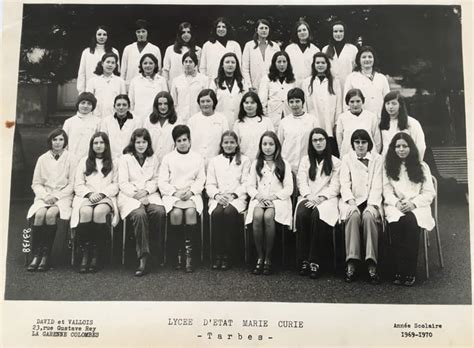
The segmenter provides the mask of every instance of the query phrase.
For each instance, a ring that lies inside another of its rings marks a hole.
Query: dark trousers
[[[137,257],[140,258],[145,255],[150,254],[150,245],[149,241],[150,235],[150,229],[163,233],[166,220],[166,213],[164,207],[156,204],[149,204],[145,206],[143,205],[132,211],[129,216],[131,223],[132,221],[134,235],[136,240],[136,249]]]
[[[296,215],[296,223],[298,243],[299,247],[298,254],[298,259],[301,261],[307,261],[314,263],[320,264],[329,260],[331,256],[332,234],[332,228],[320,219],[318,208],[312,209],[304,206],[305,200],[299,204]]]
[[[401,217],[399,221],[390,223],[389,226],[392,242],[394,261],[394,272],[403,276],[408,275],[416,275],[420,230],[413,212],[410,212]]]
[[[225,208],[221,205],[219,203],[212,213],[213,247],[217,256],[230,254],[232,245],[232,241],[236,235],[236,230],[238,230],[240,226],[240,222],[239,214],[235,207],[229,204]]]

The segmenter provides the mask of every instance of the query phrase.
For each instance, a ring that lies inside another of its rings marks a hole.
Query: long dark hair
[[[270,22],[266,19],[258,19],[255,26],[255,31],[253,36],[253,40],[255,44],[254,49],[258,47],[259,43],[258,42],[258,36],[257,29],[260,24],[263,24],[269,27],[269,33],[267,38],[268,44],[269,46],[273,47],[273,43],[271,39],[272,30],[271,27]]]
[[[170,93],[166,91],[162,91],[158,93],[154,99],[153,104],[153,110],[149,117],[149,119],[152,124],[156,124],[160,118],[161,117],[158,108],[158,102],[159,98],[164,98],[167,100],[168,106],[168,112],[166,115],[166,117],[169,123],[172,124],[176,123],[177,119],[177,115],[175,110],[174,103],[173,99]]]
[[[328,90],[330,94],[335,95],[334,89],[333,86],[333,80],[334,80],[333,76],[331,72],[331,64],[330,60],[326,54],[322,52],[318,52],[314,54],[311,66],[311,78],[309,86],[309,90],[310,96],[313,92],[313,84],[318,74],[315,67],[315,62],[317,58],[324,58],[327,64],[327,68],[325,72],[325,76],[328,80]]]
[[[101,59],[97,64],[94,74],[100,76],[104,73],[102,64],[107,58],[112,57],[114,58],[116,62],[116,66],[113,72],[113,74],[119,76],[118,65],[119,61],[118,57],[115,53],[111,52],[104,54]]]
[[[360,72],[362,68],[361,67],[360,59],[362,54],[366,52],[368,52],[372,53],[374,60],[373,67],[372,69],[374,73],[380,71],[378,67],[378,58],[376,54],[376,52],[374,48],[370,46],[364,46],[362,47],[361,47],[356,56],[355,60],[356,66],[355,65],[354,71],[358,71]]]
[[[174,53],[181,54],[182,47],[185,46],[189,48],[189,51],[194,52],[196,51],[196,47],[192,26],[189,22],[183,22],[179,24],[178,28],[175,42],[173,46]],[[184,29],[190,29],[191,38],[189,42],[185,43],[181,37]]]
[[[243,90],[243,78],[240,67],[239,61],[235,53],[231,52],[227,52],[221,58],[218,70],[218,74],[215,80],[216,85],[221,89],[225,89],[225,88],[224,84],[226,75],[223,66],[224,60],[228,57],[232,57],[235,59],[236,63],[236,68],[233,75],[234,78],[237,83],[240,92],[244,91]]]
[[[396,142],[401,139],[406,141],[410,150],[410,151],[407,157],[404,161],[410,181],[417,183],[423,183],[426,179],[423,172],[421,163],[419,159],[419,152],[411,136],[403,132],[399,132],[392,138],[386,155],[385,164],[386,173],[388,177],[396,181],[399,181],[400,170],[403,160],[396,154],[395,150]]]
[[[124,148],[123,153],[124,154],[131,154],[136,157],[137,153],[135,147],[135,142],[137,138],[142,137],[146,140],[148,144],[147,148],[144,153],[144,157],[150,157],[153,155],[152,142],[150,134],[148,130],[144,128],[138,128],[133,131],[129,144]]]
[[[382,130],[388,130],[390,126],[390,116],[386,110],[385,103],[396,99],[399,103],[400,106],[397,118],[398,124],[398,130],[404,130],[408,128],[408,118],[406,104],[404,99],[401,95],[399,91],[391,91],[386,94],[384,98],[380,124],[379,127]]]
[[[307,42],[307,46],[309,47],[311,42],[313,41],[313,38],[311,29],[308,23],[304,20],[303,19],[299,19],[295,24],[290,39],[292,43],[296,43],[296,44],[300,43],[300,41],[298,37],[298,33],[297,33],[299,26],[303,25],[307,28],[309,35]]]
[[[108,135],[104,132],[95,132],[90,139],[88,156],[86,160],[86,169],[84,173],[85,176],[88,176],[97,171],[96,160],[97,156],[93,149],[93,143],[96,138],[100,137],[104,141],[105,147],[102,159],[103,159],[103,166],[101,171],[104,177],[105,177],[111,172],[113,167],[112,156],[110,148],[110,143]]]
[[[96,35],[98,30],[102,30],[106,32],[107,34],[107,39],[104,45],[104,49],[105,53],[109,53],[113,52],[111,42],[109,38],[110,37],[110,33],[109,28],[103,25],[98,25],[95,30],[93,36],[91,39],[89,46],[90,53],[94,55],[97,43]]]
[[[259,143],[259,148],[257,156],[256,171],[259,178],[262,178],[262,170],[264,163],[264,155],[262,151],[262,143],[264,137],[268,137],[272,138],[275,144],[275,152],[273,158],[275,165],[275,174],[279,181],[282,183],[285,177],[286,168],[285,164],[281,155],[281,144],[275,132],[271,131],[267,131],[262,134]]]
[[[249,97],[253,99],[256,103],[257,104],[256,117],[259,117],[260,121],[259,120],[260,123],[264,114],[263,111],[263,107],[259,97],[258,94],[252,91],[248,91],[243,95],[239,105],[238,121],[240,122],[244,122],[245,117],[247,117],[247,113],[246,113],[243,105],[245,101],[245,99]]]
[[[213,23],[209,38],[210,43],[215,43],[217,39],[217,35],[216,30],[218,23],[223,22],[226,26],[226,28],[227,32],[225,37],[228,41],[229,40],[233,39],[234,33],[233,27],[232,26],[228,19],[224,17],[218,17]]]
[[[317,157],[324,159],[322,171],[328,176],[331,174],[333,168],[332,157],[332,153],[331,148],[329,144],[329,138],[327,133],[324,129],[320,128],[315,128],[309,133],[308,146],[308,155],[310,163],[309,174],[310,181],[314,181],[316,177],[316,173]],[[326,146],[322,154],[318,155],[312,143],[312,138],[314,134],[319,134],[323,135],[326,140]]]
[[[283,74],[286,83],[291,83],[295,82],[295,79],[289,55],[286,51],[277,51],[279,52],[275,52],[272,58],[268,76],[269,80],[275,82],[279,78],[280,74],[279,70],[277,69],[276,64],[277,59],[281,56],[285,57],[287,61],[287,68]]]
[[[331,26],[329,41],[328,46],[326,53],[329,59],[333,59],[336,53],[336,49],[335,48],[336,42],[334,38],[333,33],[334,26],[338,25],[342,25],[344,29],[344,36],[341,42],[345,45],[347,42],[347,27],[345,23],[339,20],[332,23]]]
[[[233,131],[231,130],[227,130],[222,134],[220,144],[220,149],[219,154],[221,154],[225,153],[225,152],[222,146],[223,141],[225,136],[229,136],[233,137],[237,144],[237,146],[235,152],[235,163],[238,165],[242,164],[241,163],[241,153],[239,141],[237,134]]]

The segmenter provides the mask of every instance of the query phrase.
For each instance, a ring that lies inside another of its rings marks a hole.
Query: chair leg
[[[110,223],[110,264],[113,265],[113,260],[114,242],[114,229],[111,221]]]
[[[426,274],[426,279],[429,279],[429,271],[428,252],[428,231],[424,229],[422,231],[423,235],[424,249],[425,270]]]
[[[168,231],[168,220],[167,218],[165,225],[164,238],[162,251],[163,253],[163,264],[166,265],[167,259],[167,249]]]
[[[213,248],[212,241],[213,243],[212,226],[212,214],[210,214],[209,217],[209,259],[211,263],[213,259]]]
[[[333,257],[334,269],[337,270],[337,265],[336,244],[336,228],[335,225],[332,229],[333,241]]]
[[[283,225],[281,225],[281,230],[282,248],[282,266],[285,267],[286,265],[285,241],[285,226]]]
[[[126,219],[127,218],[123,219],[123,230],[122,247],[122,265],[126,264],[125,263],[125,255],[126,237],[126,223],[127,223]]]
[[[441,269],[442,268],[444,267],[444,263],[442,251],[441,246],[440,235],[438,225],[436,225],[435,228],[437,245],[438,249],[438,253],[440,265]]]
[[[204,208],[203,211],[200,218],[201,218],[201,253],[201,262],[203,262],[204,258]]]
[[[245,263],[248,264],[249,262],[249,233],[247,225],[245,225],[245,220],[244,223],[244,253]]]

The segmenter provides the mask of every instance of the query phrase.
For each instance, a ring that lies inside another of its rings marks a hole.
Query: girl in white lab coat
[[[199,111],[199,105],[196,101],[198,94],[204,89],[208,88],[210,79],[197,71],[198,61],[198,57],[195,52],[188,51],[182,55],[182,65],[184,68],[184,73],[173,79],[171,83],[170,91],[175,103],[176,111],[179,118],[182,123],[186,124],[190,117]]]
[[[264,114],[271,119],[276,132],[277,131],[282,118],[291,113],[287,101],[287,95],[288,91],[296,86],[295,78],[291,61],[287,52],[283,51],[279,51],[273,55],[268,75],[264,76],[261,81],[258,93],[263,106]]]
[[[74,185],[75,196],[72,205],[71,228],[77,228],[77,235],[82,253],[82,259],[79,270],[79,273],[96,272],[98,255],[97,252],[97,245],[104,237],[106,221],[106,217],[111,211],[113,214],[112,225],[116,225],[118,221],[118,211],[116,201],[116,195],[118,194],[117,169],[114,165],[112,158],[109,138],[105,132],[98,132],[91,137],[88,156],[81,159],[76,169]]]
[[[163,200],[166,210],[169,215],[170,229],[169,235],[176,238],[177,244],[177,261],[176,269],[183,269],[183,259],[182,250],[184,245],[186,259],[185,264],[185,271],[189,273],[193,272],[192,252],[196,233],[197,215],[202,214],[203,204],[201,193],[204,187],[205,179],[205,175],[204,160],[202,156],[191,150],[191,135],[189,127],[185,125],[178,125],[173,129],[172,134],[176,149],[164,157],[160,169],[158,183],[159,188],[163,195]]]
[[[386,76],[380,73],[378,69],[378,62],[375,50],[370,46],[363,46],[358,52],[356,58],[356,65],[353,72],[347,76],[344,86],[344,94],[345,96],[350,89],[356,88],[362,91],[365,97],[365,108],[375,114],[379,120],[380,120],[384,97],[390,90]]]
[[[113,106],[114,99],[117,95],[126,93],[124,80],[118,76],[118,56],[114,53],[107,53],[103,55],[94,72],[95,76],[89,80],[86,88],[87,92],[92,92],[97,99],[97,106],[94,110],[94,114],[98,117],[102,118],[111,115],[114,111]]]
[[[236,56],[238,61],[240,62],[242,57],[242,51],[240,46],[236,41],[232,40],[233,36],[233,28],[229,21],[223,17],[219,17],[214,22],[211,31],[209,40],[205,42],[202,49],[200,65],[199,66],[199,71],[211,79],[216,78],[218,74],[219,64],[223,55],[229,52],[233,52]]]
[[[271,26],[268,20],[264,19],[259,19],[256,23],[255,33],[253,39],[245,44],[242,57],[242,74],[244,78],[254,90],[258,91],[261,79],[268,74],[271,60],[274,54],[280,50],[279,44],[271,40]]]
[[[249,206],[246,220],[246,224],[252,223],[254,240],[258,258],[252,273],[256,275],[264,274],[269,276],[272,272],[272,252],[274,244],[275,232],[275,223],[291,227],[292,217],[291,218],[292,210],[291,195],[293,191],[293,183],[290,164],[281,157],[281,146],[277,136],[274,132],[268,131],[261,136],[259,144],[259,152],[256,160],[252,162],[247,188],[247,192],[251,199]]]
[[[339,153],[334,135],[334,132],[337,119],[342,110],[342,90],[338,79],[334,78],[331,72],[331,63],[326,54],[319,52],[314,55],[311,67],[312,72],[310,77],[306,78],[302,85],[307,102],[307,108],[309,112],[317,117],[319,126],[324,129],[329,136],[329,145],[334,156],[339,157]]]
[[[209,198],[209,212],[212,221],[214,258],[212,266],[212,269],[227,270],[231,264],[230,255],[232,251],[232,242],[241,230],[241,220],[240,215],[247,207],[247,201],[246,184],[250,168],[250,159],[240,153],[239,141],[236,133],[232,131],[227,131],[222,134],[220,154],[211,159],[207,171],[206,191]]]
[[[171,86],[173,80],[184,73],[182,61],[183,61],[183,55],[187,52],[194,52],[199,60],[201,53],[201,48],[196,45],[191,24],[187,22],[179,23],[176,39],[173,45],[168,46],[165,52],[163,63],[163,76],[168,83],[168,86]],[[195,66],[199,66],[198,61]]]
[[[308,23],[303,20],[299,20],[295,24],[291,39],[291,43],[285,49],[289,56],[294,69],[294,72],[296,80],[296,87],[300,87],[303,80],[311,75],[311,64],[314,54],[321,50],[311,42],[313,39],[311,29]]]
[[[117,50],[111,46],[109,35],[109,30],[106,26],[100,25],[94,30],[94,35],[89,46],[82,52],[77,79],[77,89],[79,94],[85,91],[88,80],[92,78],[95,69],[103,54],[106,53],[115,53],[118,57],[119,55]]]
[[[243,78],[237,56],[233,53],[225,53],[221,59],[218,71],[218,76],[211,82],[210,87],[216,92],[218,102],[216,110],[221,113],[225,114],[229,125],[231,125],[237,120],[239,108],[238,106],[244,93],[248,91],[250,86],[248,82]]]
[[[155,155],[161,163],[164,156],[174,149],[174,142],[172,138],[172,130],[178,122],[177,115],[174,106],[173,98],[171,97],[170,93],[164,91],[157,94],[153,102],[153,111],[149,116],[144,119],[143,127],[148,130],[151,136],[153,149]]]
[[[152,105],[156,94],[162,91],[168,91],[168,87],[165,79],[158,74],[158,60],[152,53],[146,53],[140,58],[139,67],[139,74],[132,79],[130,84],[128,94],[130,98],[132,113],[142,122],[152,111]]]
[[[380,127],[382,139],[382,154],[385,155],[388,149],[390,143],[394,135],[399,132],[404,132],[410,135],[414,141],[417,147],[420,156],[420,160],[423,160],[426,146],[424,133],[419,121],[407,115],[407,110],[405,100],[398,91],[391,91],[384,96],[384,105],[381,116]]]
[[[329,44],[325,46],[322,50],[328,57],[331,61],[331,71],[335,78],[337,78],[340,82],[342,87],[344,86],[346,78],[353,70],[356,64],[355,63],[356,57],[358,50],[356,46],[348,42],[347,26],[341,21],[335,21],[331,26],[331,32],[329,40]]]
[[[274,131],[273,125],[270,119],[263,114],[263,108],[257,93],[250,91],[243,95],[240,104],[238,120],[234,124],[233,129],[240,140],[240,149],[242,153],[253,161],[257,158],[259,140],[262,134],[268,131]]]
[[[431,204],[436,194],[434,188],[431,173],[427,164],[419,160],[418,150],[411,136],[401,131],[393,137],[386,155],[383,182],[384,210],[392,240],[395,274],[393,283],[397,285],[413,286],[415,282],[420,229],[433,230],[435,222],[431,214]]]
[[[27,215],[27,219],[32,219],[33,253],[33,258],[27,269],[29,271],[48,271],[50,262],[49,259],[56,232],[58,215],[61,220],[68,220],[71,215],[71,208],[73,193],[73,189],[74,173],[77,160],[76,156],[66,150],[68,143],[68,137],[65,131],[61,129],[55,129],[48,136],[47,143],[49,150],[38,158],[33,175],[32,188],[35,194],[34,204],[29,208]]]
[[[117,159],[123,154],[123,150],[129,142],[132,133],[135,129],[140,128],[141,124],[137,118],[129,112],[130,106],[130,98],[125,94],[120,94],[114,98],[114,107],[115,113],[103,119],[100,126],[100,130],[108,135],[109,139],[112,139],[110,146],[113,159]]]
[[[163,233],[166,221],[166,214],[160,194],[157,181],[158,177],[158,169],[160,164],[157,157],[153,153],[151,137],[148,131],[143,128],[138,128],[132,134],[129,145],[124,150],[124,155],[120,158],[119,165],[118,179],[120,191],[118,197],[118,206],[122,219],[127,218],[133,227],[136,243],[136,253],[139,260],[139,265],[135,272],[135,276],[139,277],[144,275],[148,272],[147,263],[150,253],[150,233]]]
[[[298,244],[298,257],[301,263],[300,274],[304,276],[309,275],[313,280],[319,277],[322,264],[326,264],[331,250],[333,227],[336,223],[339,215],[337,206],[340,189],[339,177],[340,161],[331,154],[331,149],[328,145],[328,134],[321,128],[315,128],[310,133],[308,139],[308,155],[302,158],[298,171],[297,178],[298,188],[300,193],[295,215]]]

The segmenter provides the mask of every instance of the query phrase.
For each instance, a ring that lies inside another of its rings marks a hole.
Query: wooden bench
[[[446,178],[454,178],[458,184],[468,184],[468,169],[467,154],[466,147],[432,147],[433,154],[436,166],[441,177]]]

